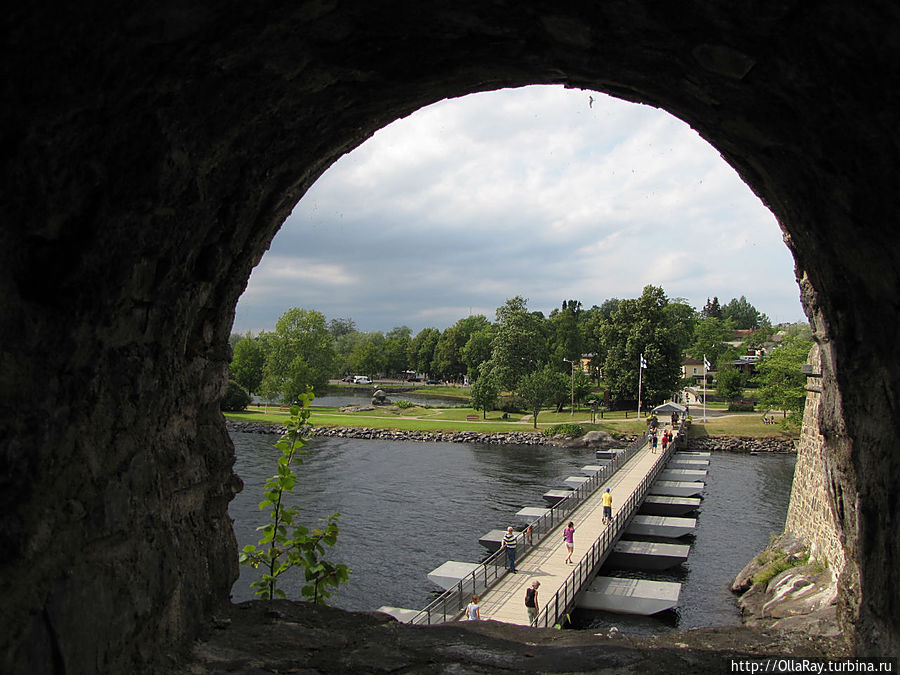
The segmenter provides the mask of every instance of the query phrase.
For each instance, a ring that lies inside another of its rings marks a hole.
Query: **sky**
[[[237,306],[233,333],[271,331],[281,313],[292,307],[319,311],[329,318],[352,318],[361,332],[407,325],[414,334],[427,326],[442,329],[471,314],[483,314],[493,321],[495,309],[517,294],[528,299],[528,310],[548,313],[567,299],[577,299],[586,308],[610,298],[637,298],[647,284],[663,287],[669,298],[683,298],[698,310],[714,295],[723,303],[742,294],[774,323],[804,321],[792,258],[775,218],[714,149],[686,124],[661,110],[619,100],[594,92],[551,85],[496,91],[440,101],[392,123],[331,166],[298,203],[254,272]]]

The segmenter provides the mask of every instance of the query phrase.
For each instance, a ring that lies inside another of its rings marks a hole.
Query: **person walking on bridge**
[[[509,571],[512,573],[516,573],[515,563],[516,557],[517,539],[512,526],[507,528],[507,533],[503,536],[501,544],[501,550],[506,548],[509,567]]]
[[[602,520],[603,524],[610,524],[612,517],[612,498],[610,488],[606,488],[606,491],[603,493],[601,501],[603,509],[603,516]]]
[[[527,609],[530,624],[534,625],[539,609],[539,605],[537,595],[537,590],[540,585],[540,581],[534,580],[530,588],[526,589],[525,600],[525,605]]]
[[[563,531],[564,541],[566,545],[568,553],[568,557],[566,558],[565,563],[570,563],[574,548],[574,533],[575,529],[572,521],[569,521],[568,525]]]

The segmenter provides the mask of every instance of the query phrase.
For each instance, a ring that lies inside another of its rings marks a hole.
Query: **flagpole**
[[[706,423],[706,408],[707,386],[706,388],[707,380],[707,363],[708,363],[706,355],[704,354],[704,366],[703,389],[703,422]]]
[[[639,364],[639,388],[638,393],[637,416],[639,420],[641,416],[641,395],[642,373],[644,360],[643,358],[643,354],[641,354]]]

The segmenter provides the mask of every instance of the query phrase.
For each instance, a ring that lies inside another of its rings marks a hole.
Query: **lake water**
[[[543,506],[541,495],[593,460],[593,451],[538,447],[319,438],[309,441],[307,463],[295,469],[300,478],[292,502],[300,506],[303,524],[312,525],[338,510],[341,514],[339,543],[325,557],[351,567],[350,583],[341,587],[329,603],[348,610],[371,610],[386,605],[418,609],[429,603],[440,591],[424,575],[447,560],[479,562],[487,553],[477,540],[489,530],[518,524],[513,515],[524,506]],[[739,625],[738,611],[727,585],[746,563],[768,543],[771,533],[783,530],[795,457],[782,455],[743,455],[714,453],[695,536],[688,538],[693,547],[687,562],[671,574],[651,578],[678,580],[683,584],[679,609],[657,617],[641,618],[579,612],[575,618],[577,626],[600,630],[612,624],[630,633],[652,633],[674,627],[686,628],[709,625]],[[275,436],[233,433],[237,456],[236,469],[246,486],[229,507],[240,547],[258,541],[256,526],[265,522],[265,513],[257,510],[264,480],[274,472],[277,451],[272,446]],[[260,573],[243,567],[231,594],[236,602],[254,598],[248,584]],[[290,598],[299,598],[299,574],[281,583]]]

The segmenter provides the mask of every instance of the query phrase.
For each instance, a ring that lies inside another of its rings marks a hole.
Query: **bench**
[[[465,417],[467,421],[479,421],[480,417],[476,414],[469,414]]]

